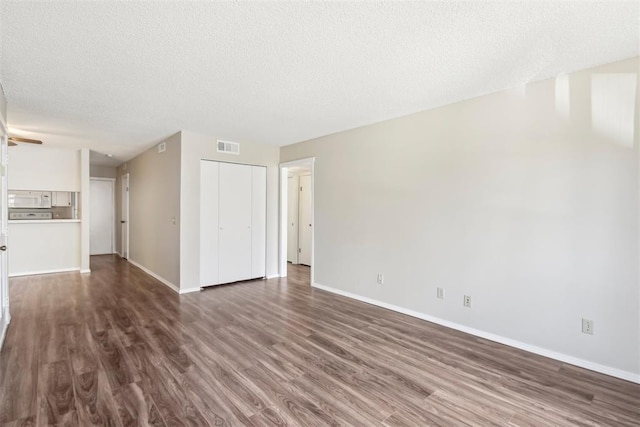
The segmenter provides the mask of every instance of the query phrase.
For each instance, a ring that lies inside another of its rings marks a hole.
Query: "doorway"
[[[114,253],[115,229],[115,179],[111,178],[91,178],[90,183],[90,212],[92,213],[90,217],[90,255],[101,255]]]
[[[121,193],[122,201],[121,206],[122,210],[121,215],[121,249],[122,253],[120,255],[125,259],[129,259],[129,184],[130,176],[128,173],[122,176],[121,189]]]
[[[302,283],[313,283],[314,259],[314,211],[313,207],[314,201],[314,159],[311,158],[280,164],[281,178],[281,229],[280,277],[290,276],[292,280],[300,281]]]

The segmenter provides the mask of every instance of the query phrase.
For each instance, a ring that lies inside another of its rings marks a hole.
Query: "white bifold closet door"
[[[252,206],[251,210],[252,214],[252,219],[251,223],[252,227],[252,255],[251,278],[266,277],[266,196],[267,192],[266,187],[266,167],[255,166],[251,166],[252,178]]]
[[[265,255],[266,239],[266,168],[257,166],[235,164],[210,161],[201,161],[201,245],[200,273],[202,286],[219,284],[251,279],[266,276],[266,263]]]
[[[219,283],[218,266],[218,238],[219,234],[218,215],[219,183],[219,163],[212,161],[202,161],[201,164],[200,207],[200,285],[211,285]]]
[[[235,164],[221,163],[219,171],[219,283],[227,283],[251,278],[252,258],[252,172],[251,167]]]

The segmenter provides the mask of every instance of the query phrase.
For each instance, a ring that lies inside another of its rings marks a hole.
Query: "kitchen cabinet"
[[[71,206],[71,193],[69,192],[63,192],[55,191],[57,192],[52,192],[52,204],[51,202],[52,207],[67,207]]]

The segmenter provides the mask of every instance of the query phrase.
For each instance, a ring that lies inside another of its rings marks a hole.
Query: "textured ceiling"
[[[466,99],[571,71],[639,55],[640,2],[442,2],[87,2],[38,2],[1,0],[0,5],[1,78],[9,101],[9,124],[18,135],[42,137],[49,145],[85,147],[126,160],[158,141],[184,128],[224,139],[284,145]]]

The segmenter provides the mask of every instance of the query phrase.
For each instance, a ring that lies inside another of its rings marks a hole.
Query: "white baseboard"
[[[193,288],[180,289],[179,294],[185,294],[190,293],[202,291],[200,287],[195,287]]]
[[[281,275],[277,274],[275,275],[270,275],[266,276],[266,279],[270,279],[283,277]]]
[[[80,271],[81,274],[86,274],[91,273],[91,269],[83,269],[81,270]]]
[[[516,348],[583,368],[632,382],[640,384],[640,374],[622,370],[603,365],[579,358],[532,345],[473,328],[429,315],[362,296],[338,289],[316,283],[312,283],[313,287],[319,289],[397,312],[427,321],[492,341]]]
[[[63,269],[58,269],[46,270],[26,272],[13,273],[9,274],[9,277],[15,277],[35,275],[52,274],[57,273],[74,272],[81,271],[80,268],[67,268]]]
[[[133,265],[139,268],[146,273],[159,281],[180,295],[180,289],[172,283],[166,279],[153,272],[147,268],[140,264],[129,258],[127,261]]]

